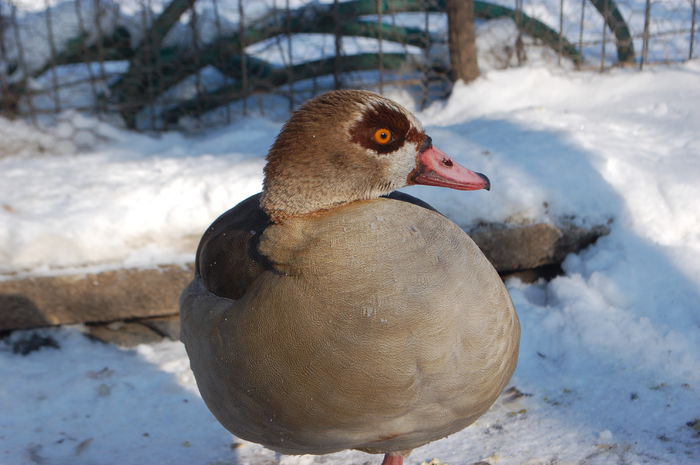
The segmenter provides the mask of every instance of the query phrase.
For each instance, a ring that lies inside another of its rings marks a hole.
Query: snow
[[[95,142],[100,147],[75,156],[67,156],[49,152],[71,142],[59,137],[62,131],[69,135],[72,128],[60,125],[44,137],[57,139],[55,146],[45,142],[42,156],[8,157],[0,160],[0,169],[3,173],[2,196],[4,208],[0,213],[0,273],[32,269],[34,274],[51,269],[101,265],[124,266],[145,266],[169,262],[180,263],[192,260],[193,240],[187,241],[188,236],[199,235],[211,220],[236,202],[259,191],[264,155],[279,127],[278,123],[253,118],[199,141],[173,133],[158,138],[129,134],[113,129],[107,135],[113,142],[104,146],[99,142],[106,123],[94,122]],[[26,128],[8,135],[13,146],[19,146],[33,137],[32,131]],[[85,125],[85,118],[76,116],[73,122]]]
[[[561,30],[566,38],[577,47],[581,40],[583,47],[582,53],[596,66],[599,62],[602,54],[603,24],[602,16],[590,1],[539,0],[535,2],[522,2],[523,12],[547,25],[555,31],[560,32],[560,7],[563,7]],[[692,17],[692,2],[685,0],[650,1],[648,62],[663,62],[671,60],[680,60],[688,58],[690,43],[690,29]],[[642,55],[646,0],[616,0],[615,2],[630,31],[637,58]],[[606,33],[605,59],[608,65],[617,61],[613,33],[608,29]],[[510,8],[514,7],[513,0],[490,0],[494,3]],[[697,32],[695,42],[697,48]],[[580,29],[583,20],[583,30]]]
[[[700,418],[700,141],[700,60],[687,63],[638,71],[619,69],[603,74],[573,72],[539,66],[488,72],[473,85],[456,87],[450,99],[416,113],[437,145],[465,165],[490,176],[493,190],[467,193],[431,187],[410,187],[405,191],[427,200],[464,228],[480,221],[554,221],[564,217],[584,226],[610,222],[611,233],[581,253],[566,258],[563,277],[529,285],[512,278],[507,283],[523,325],[520,364],[510,384],[526,395],[505,394],[486,415],[464,431],[420,448],[411,455],[410,464],[437,458],[452,465],[486,460],[493,464],[700,464],[700,436],[685,424]],[[128,133],[76,113],[66,113],[58,124],[39,133],[25,122],[0,120],[0,271],[5,277],[190,261],[199,235],[218,214],[260,189],[265,153],[283,122],[254,116],[196,138],[170,132],[156,137]],[[211,417],[199,396],[181,343],[165,341],[128,350],[91,342],[81,326],[39,330],[57,341],[61,349],[45,348],[25,356],[12,353],[11,345],[31,332],[15,331],[0,344],[0,463],[15,464],[274,463],[274,452],[232,437]],[[353,450],[327,456],[280,457],[282,464],[378,463],[379,459]]]

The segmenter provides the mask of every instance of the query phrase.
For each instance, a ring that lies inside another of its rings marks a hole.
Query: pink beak
[[[419,184],[446,187],[459,190],[476,190],[483,189],[490,190],[490,180],[484,175],[470,170],[459,164],[448,155],[440,150],[431,145],[425,150],[420,153],[417,158],[417,165],[415,173],[409,180],[414,184]]]

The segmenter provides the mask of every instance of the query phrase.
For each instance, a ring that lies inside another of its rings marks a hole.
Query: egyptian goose
[[[520,326],[507,290],[481,251],[461,229],[424,202],[393,190],[416,183],[466,190],[489,188],[488,178],[465,168],[434,146],[415,117],[397,103],[368,91],[344,90],[326,93],[305,103],[284,126],[267,156],[263,192],[247,199],[218,218],[203,235],[197,252],[195,278],[181,296],[182,336],[201,395],[217,419],[235,435],[285,454],[324,454],[350,448],[385,455],[383,465],[400,465],[412,449],[465,428],[490,408],[513,373],[517,361]]]

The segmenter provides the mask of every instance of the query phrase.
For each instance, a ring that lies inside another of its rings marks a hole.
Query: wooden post
[[[453,81],[462,80],[465,82],[471,82],[480,76],[478,65],[477,56],[474,17],[474,4],[473,0],[447,0],[446,4],[446,8],[448,19],[448,39]]]

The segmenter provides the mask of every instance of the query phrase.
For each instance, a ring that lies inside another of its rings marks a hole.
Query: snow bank
[[[620,70],[608,75],[559,73],[543,68],[490,72],[474,85],[457,87],[448,103],[438,103],[419,114],[436,144],[471,168],[487,173],[493,180],[493,191],[472,193],[422,187],[407,189],[439,207],[463,227],[482,220],[545,221],[564,216],[582,224],[603,223],[611,219],[628,221],[635,232],[671,247],[699,239],[694,226],[700,221],[700,213],[689,204],[698,189],[688,180],[698,175],[695,97],[698,63],[642,73]],[[0,256],[0,272],[24,270],[45,271],[56,268],[125,262],[136,266],[191,260],[193,245],[182,239],[197,236],[219,213],[260,189],[264,155],[282,123],[252,117],[206,137],[188,138],[172,133],[155,138],[127,133],[71,113],[59,125],[39,137],[41,155],[0,158],[3,181],[0,190],[5,207],[0,212]],[[18,123],[4,122],[0,127],[18,149],[37,132]],[[77,140],[83,141],[81,153],[67,155]],[[689,272],[696,270],[690,264],[680,265]]]
[[[0,190],[4,208],[0,210],[0,272],[25,270],[46,271],[50,269],[101,264],[145,266],[168,262],[180,263],[191,260],[194,246],[185,240],[191,235],[197,235],[219,214],[240,200],[259,191],[264,155],[278,128],[278,124],[263,120],[249,120],[203,139],[189,139],[173,133],[158,138],[113,131],[113,139],[83,153],[68,155],[48,152],[30,157],[10,157],[0,160],[3,181]],[[57,130],[45,136],[58,138]]]

